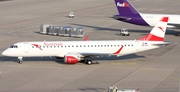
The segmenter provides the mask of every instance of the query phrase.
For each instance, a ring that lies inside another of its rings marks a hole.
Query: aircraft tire
[[[19,59],[18,63],[21,64],[24,62],[20,60]]]
[[[90,61],[89,59],[86,63],[89,65],[93,64],[92,63],[91,59]]]

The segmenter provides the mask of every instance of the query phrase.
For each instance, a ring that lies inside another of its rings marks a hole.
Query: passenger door
[[[25,42],[24,45],[24,52],[27,53],[29,52],[29,46],[28,42]]]

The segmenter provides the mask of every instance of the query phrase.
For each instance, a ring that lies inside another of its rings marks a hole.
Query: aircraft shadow
[[[0,0],[0,2],[5,1],[13,1],[11,0]]]
[[[145,56],[139,56],[135,54],[128,54],[130,55],[118,56],[120,57],[114,56],[106,57],[92,58],[92,60],[96,60],[100,61],[107,60],[124,60],[128,59],[141,58],[145,58]]]
[[[56,57],[24,57],[23,60],[25,62],[35,62],[39,61],[48,62],[46,61],[50,62],[49,61],[55,62],[61,64],[67,64],[65,63],[64,63],[63,59],[56,59]],[[110,60],[123,60],[137,58],[145,58],[145,56],[139,56],[135,54],[131,54],[129,55],[121,56],[117,57],[117,56],[106,57],[92,58],[93,61],[97,61],[96,62],[97,65],[98,61],[108,60],[112,61]],[[18,58],[16,57],[12,57],[0,56],[0,62],[17,62],[18,60]],[[79,63],[83,63],[85,62],[81,62]]]
[[[101,92],[107,89],[101,88],[92,88],[86,87],[84,88],[79,88],[79,90],[86,91],[99,92]]]
[[[115,31],[119,32],[121,29],[120,28],[118,29],[111,28],[103,27],[93,26],[81,24],[70,23],[68,24],[79,26],[91,28],[101,31]],[[137,33],[144,33],[142,34],[140,35],[146,35],[150,32],[151,28],[150,30],[139,30],[129,29],[127,28],[130,33],[134,33],[132,32]],[[171,30],[169,28],[166,32],[166,35],[176,35],[177,36],[180,32],[179,32],[175,30]]]

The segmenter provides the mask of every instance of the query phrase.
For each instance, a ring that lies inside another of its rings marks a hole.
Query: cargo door
[[[24,52],[27,53],[29,52],[29,45],[26,41],[24,44]]]

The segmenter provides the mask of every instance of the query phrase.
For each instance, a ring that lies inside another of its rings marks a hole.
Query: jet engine
[[[81,60],[80,57],[79,57],[75,55],[66,55],[64,58],[64,62],[68,64],[74,64]]]

